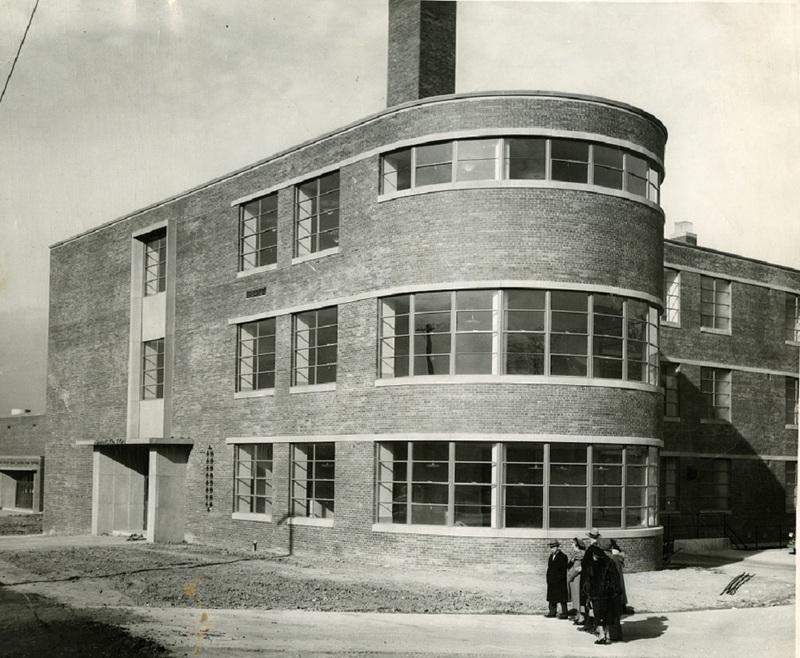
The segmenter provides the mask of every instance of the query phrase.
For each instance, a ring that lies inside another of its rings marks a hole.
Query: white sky
[[[0,110],[0,417],[16,406],[44,412],[49,245],[385,108],[388,0],[224,0],[41,0]],[[634,105],[656,115],[669,129],[662,203],[667,215],[667,238],[675,221],[691,221],[702,245],[800,269],[800,226],[796,197],[800,179],[800,5],[792,0],[770,3],[714,2],[555,2],[474,0],[458,3],[457,91],[533,89],[594,94]],[[2,0],[0,7],[0,85],[4,83],[36,0]]]

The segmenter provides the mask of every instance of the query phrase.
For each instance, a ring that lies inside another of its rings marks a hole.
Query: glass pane
[[[587,446],[570,444],[551,444],[550,451],[550,463],[578,463],[585,464],[587,461]]]
[[[533,462],[542,462],[544,457],[544,449],[542,444],[506,443],[506,462],[514,462],[518,463]]]
[[[567,484],[572,485],[582,485],[586,484],[586,467],[583,465],[552,465],[550,472],[550,484],[557,485]]]
[[[568,509],[550,508],[550,528],[586,528],[586,509]]]
[[[592,526],[600,528],[618,528],[622,527],[622,512],[621,508],[616,509],[612,508],[593,508],[592,513]]]
[[[562,506],[585,507],[586,503],[586,489],[583,487],[552,486],[549,488],[550,502],[550,506]]]

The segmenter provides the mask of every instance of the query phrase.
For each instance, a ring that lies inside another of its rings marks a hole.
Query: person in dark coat
[[[561,613],[557,617],[562,620],[568,619],[567,602],[569,597],[567,584],[568,558],[560,549],[560,541],[554,540],[548,544],[551,550],[546,573],[547,593],[546,597],[549,609],[546,617],[551,618],[556,617],[557,604],[561,606]]]
[[[588,591],[595,618],[595,622],[601,631],[601,636],[595,644],[609,644],[613,642],[622,640],[621,616],[623,611],[622,596],[622,590],[617,563],[610,558],[611,542],[607,539],[600,539],[586,550],[586,555],[591,561],[590,571],[588,577]]]

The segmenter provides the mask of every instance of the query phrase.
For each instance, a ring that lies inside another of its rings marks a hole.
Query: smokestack
[[[697,234],[692,232],[693,227],[692,222],[686,221],[682,221],[680,222],[675,222],[674,227],[674,233],[671,239],[677,241],[692,245],[697,245]]]
[[[387,87],[387,107],[433,96],[455,93],[456,29],[456,2],[448,0],[389,0],[388,82]]]

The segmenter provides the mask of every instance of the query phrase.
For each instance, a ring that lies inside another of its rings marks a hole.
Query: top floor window
[[[585,184],[629,192],[657,203],[662,170],[644,157],[617,147],[582,140],[572,139],[519,136],[463,139],[439,142],[411,147],[385,154],[381,161],[381,194],[392,194],[399,191],[467,181],[526,180],[549,180]]]
[[[340,180],[339,172],[335,171],[296,186],[295,223],[295,238],[294,253],[295,257],[319,253],[338,247],[339,243]]]
[[[680,272],[670,269],[664,269],[664,312],[661,319],[665,322],[680,324]]]
[[[785,308],[785,341],[800,342],[800,295],[790,293],[786,293]]]
[[[143,237],[144,251],[144,296],[154,295],[165,290],[166,282],[166,244],[167,240],[165,228]]]
[[[731,295],[730,282],[720,279],[707,276],[701,276],[701,327],[730,332],[731,328]]]
[[[278,194],[274,193],[240,206],[239,271],[243,271],[277,263],[277,230]]]

